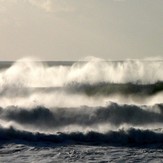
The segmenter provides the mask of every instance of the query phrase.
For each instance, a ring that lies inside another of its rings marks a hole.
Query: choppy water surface
[[[3,162],[36,162],[44,163],[51,162],[162,162],[163,157],[162,153],[163,149],[144,148],[124,147],[102,146],[77,145],[53,146],[48,147],[48,146],[43,147],[35,146],[20,145],[14,144],[8,144],[10,145],[5,145],[1,147],[0,156],[0,161]]]

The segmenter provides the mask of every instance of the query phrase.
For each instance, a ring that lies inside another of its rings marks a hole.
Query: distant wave
[[[152,84],[163,81],[163,71],[162,73],[163,66],[163,62],[150,61],[134,60],[128,60],[121,62],[107,61],[99,59],[91,59],[85,62],[76,62],[71,65],[67,65],[49,66],[44,63],[34,61],[30,59],[24,59],[16,62],[10,67],[0,73],[0,79],[1,77],[0,83],[3,87],[20,86],[31,87],[29,86],[44,87],[63,87],[63,86],[74,82],[83,84],[87,84],[110,83],[116,83],[116,84],[120,83],[124,84],[126,83],[141,84]]]
[[[142,84],[124,83],[126,84],[120,83],[119,84],[113,83],[106,83],[90,84],[86,84],[72,83],[69,85],[68,86],[67,90],[76,92],[81,93],[83,93],[89,96],[98,95],[105,95],[105,96],[114,94],[129,95],[137,95],[148,96],[153,95],[155,94],[163,91],[163,82],[158,82],[154,84],[148,84],[142,85]],[[53,90],[52,88],[51,91]]]
[[[89,84],[85,84],[77,83],[73,82],[62,87],[28,87],[12,88],[11,87],[7,88],[7,87],[2,89],[0,92],[0,96],[4,96],[11,97],[16,95],[18,97],[27,97],[35,93],[47,93],[61,92],[73,94],[73,93],[78,94],[83,94],[87,96],[102,96],[119,95],[123,95],[127,96],[129,95],[140,96],[144,96],[146,97],[154,95],[158,93],[163,92],[163,82],[159,82],[152,84],[144,84],[146,85],[141,84],[125,83],[126,84],[120,83],[107,83]]]

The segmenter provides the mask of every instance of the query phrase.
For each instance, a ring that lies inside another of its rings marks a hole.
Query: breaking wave
[[[0,128],[0,142],[5,143],[6,141],[24,143],[28,142],[29,143],[54,143],[79,144],[103,145],[133,145],[137,146],[149,144],[162,144],[163,142],[163,133],[155,132],[148,130],[144,130],[136,129],[132,128],[128,130],[110,131],[106,133],[89,132],[85,134],[84,134],[80,132],[73,133],[68,133],[48,134],[50,135],[38,133],[33,133],[25,131],[20,131],[13,128],[6,129],[4,128]]]
[[[93,128],[100,125],[108,124],[111,126],[119,127],[125,124],[132,126],[139,126],[148,125],[153,126],[159,124],[163,124],[163,104],[157,104],[153,106],[147,106],[125,105],[119,105],[115,103],[111,103],[105,107],[94,107],[82,106],[79,108],[50,108],[50,109],[43,107],[39,107],[28,109],[20,108],[12,106],[5,108],[0,108],[0,116],[1,120],[9,122],[15,122],[21,125],[25,126],[25,125],[29,126],[34,127],[41,130],[56,129],[58,130],[64,127],[71,125],[75,125],[85,127]]]
[[[92,59],[85,61],[81,61],[74,63],[55,62],[49,66],[47,62],[40,62],[27,59],[18,61],[7,67],[0,70],[0,139],[1,143],[10,141],[43,142],[55,143],[100,144],[116,144],[120,145],[135,144],[154,144],[163,142],[163,133],[162,129],[163,119],[163,61],[130,60],[122,61],[107,61],[99,59]]]

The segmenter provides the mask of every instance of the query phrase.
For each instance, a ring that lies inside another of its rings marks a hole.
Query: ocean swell
[[[1,69],[0,76],[0,139],[1,143],[11,141],[16,141],[60,143],[66,143],[70,142],[80,144],[134,144],[150,144],[163,142],[163,134],[162,130],[163,118],[163,61],[157,61],[134,60],[118,61],[108,61],[97,59],[93,59],[86,61],[73,62],[68,64],[63,62],[49,65],[45,63],[33,61],[34,60],[21,60],[14,63],[8,67]]]

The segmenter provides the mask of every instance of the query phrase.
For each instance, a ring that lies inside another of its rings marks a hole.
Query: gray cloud
[[[68,5],[68,3],[67,2],[63,0],[64,1],[56,0],[27,0],[30,4],[34,6],[44,10],[46,12],[67,12],[72,11],[74,10],[72,6]]]

